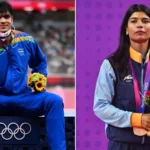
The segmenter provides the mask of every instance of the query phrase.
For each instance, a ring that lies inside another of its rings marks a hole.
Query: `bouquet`
[[[150,91],[147,91],[145,94],[145,100],[144,98],[145,106],[146,104],[149,108],[150,106]],[[150,136],[150,131],[147,131],[147,135]]]
[[[43,74],[37,73],[32,73],[34,74],[30,74],[28,77],[28,84],[27,82],[28,86],[30,86],[34,91],[38,92],[45,91],[45,90],[47,79]]]
[[[145,95],[145,97],[144,101],[147,106],[150,107],[150,91],[147,91]]]

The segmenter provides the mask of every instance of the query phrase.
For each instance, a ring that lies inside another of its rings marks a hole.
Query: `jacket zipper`
[[[141,71],[141,93],[143,93],[144,87],[144,71],[145,61],[145,57],[142,58]],[[144,144],[145,140],[145,136],[143,136],[142,139],[142,143],[140,144]]]

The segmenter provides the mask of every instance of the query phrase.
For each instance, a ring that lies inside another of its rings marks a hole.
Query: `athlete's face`
[[[142,42],[146,41],[150,39],[150,19],[148,15],[146,13],[142,12],[134,12],[130,17],[128,21],[127,27],[126,30],[126,34],[129,35],[129,39],[132,41],[138,42]]]
[[[13,18],[9,12],[5,12],[7,13],[0,13],[0,32],[4,33],[8,31],[10,28],[11,30],[11,27],[13,23]]]

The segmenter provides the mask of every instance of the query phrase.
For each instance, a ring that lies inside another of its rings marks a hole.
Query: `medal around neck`
[[[134,134],[138,136],[142,136],[145,135],[150,136],[150,131],[148,131],[142,128],[138,128],[134,127],[133,130]],[[145,93],[145,97],[143,96],[142,95],[143,99],[143,100],[146,106],[150,107],[150,91],[148,91]]]
[[[146,130],[142,128],[140,128],[134,127],[133,129],[133,133],[138,136],[143,136],[147,134],[147,130]]]

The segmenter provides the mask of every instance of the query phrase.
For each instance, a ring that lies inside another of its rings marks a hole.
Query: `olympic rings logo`
[[[4,140],[9,140],[13,138],[13,137],[17,140],[21,140],[25,138],[26,135],[30,133],[32,129],[30,124],[26,122],[22,123],[19,128],[19,125],[17,123],[13,122],[8,125],[8,128],[5,123],[0,122],[0,126],[1,126],[5,127],[1,130],[0,134],[1,136]],[[28,132],[25,131],[24,126],[28,127],[29,128]],[[7,136],[3,135],[7,133],[9,133],[10,137],[5,137]],[[21,132],[21,137],[17,137],[17,134],[20,134]],[[15,129],[14,130],[10,128],[13,126],[15,126]]]

